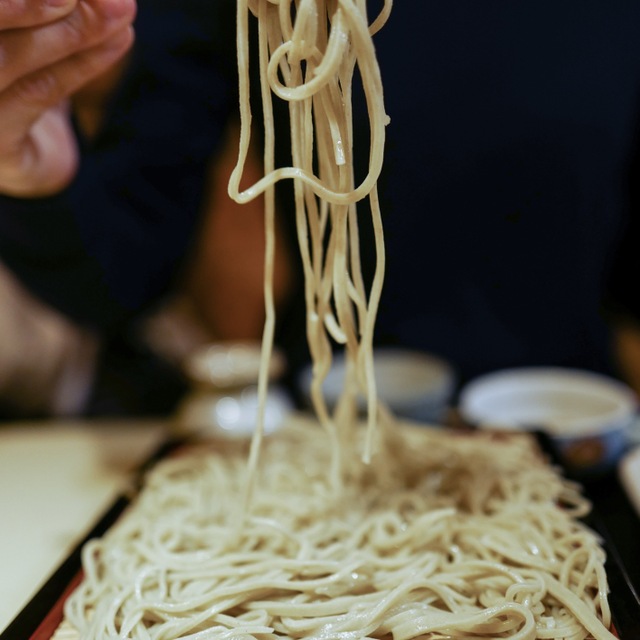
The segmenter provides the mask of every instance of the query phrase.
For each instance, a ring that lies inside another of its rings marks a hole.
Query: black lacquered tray
[[[640,520],[624,489],[615,468],[608,472],[591,478],[579,477],[573,478],[582,484],[586,497],[592,502],[592,510],[585,522],[601,535],[607,555],[606,569],[611,591],[610,604],[617,633],[621,640],[640,640]],[[550,460],[561,469],[563,464],[557,457],[547,436],[541,432],[536,432],[536,437],[541,448]],[[571,473],[565,470],[566,476],[571,477]]]

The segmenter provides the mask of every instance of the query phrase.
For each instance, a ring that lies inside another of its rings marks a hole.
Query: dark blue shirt
[[[388,255],[387,279],[378,324],[380,340],[426,349],[452,360],[464,379],[492,369],[517,365],[550,364],[610,370],[611,362],[603,309],[607,296],[609,275],[629,220],[629,198],[639,119],[640,61],[640,3],[628,1],[530,2],[455,0],[430,0],[423,2],[396,2],[389,22],[376,38],[390,119],[386,160],[381,186]],[[626,264],[634,279],[640,274],[637,261]],[[632,288],[623,303],[633,307],[636,293]],[[617,294],[628,293],[618,285]]]

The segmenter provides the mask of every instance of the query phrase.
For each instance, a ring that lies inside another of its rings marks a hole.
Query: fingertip
[[[107,48],[113,51],[117,51],[126,52],[131,46],[135,38],[135,31],[133,26],[129,25],[110,38],[107,44]]]

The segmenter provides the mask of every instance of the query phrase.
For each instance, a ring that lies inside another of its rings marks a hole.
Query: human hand
[[[135,13],[135,0],[2,0],[0,4],[0,193],[17,197],[41,197],[53,194],[65,187],[75,174],[78,161],[77,145],[69,119],[68,99],[85,84],[102,73],[126,52],[133,40],[132,24]]]

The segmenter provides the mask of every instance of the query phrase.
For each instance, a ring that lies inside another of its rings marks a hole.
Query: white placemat
[[[5,629],[53,572],[83,538],[116,497],[141,462],[146,459],[165,437],[166,426],[158,422],[77,422],[73,421],[0,426],[0,632]]]

